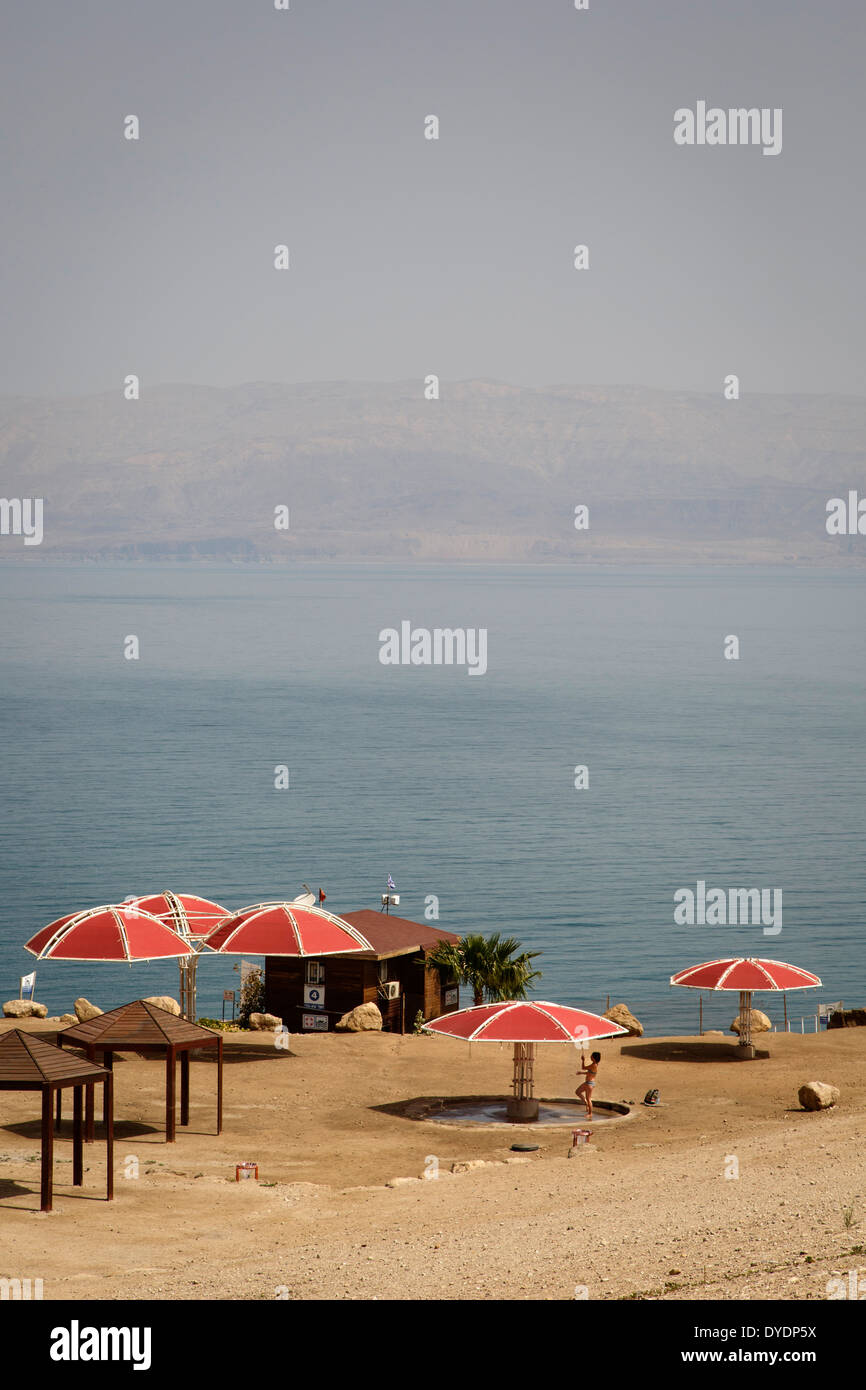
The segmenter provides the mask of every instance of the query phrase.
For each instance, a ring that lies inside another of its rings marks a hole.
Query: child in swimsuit
[[[595,1087],[598,1065],[601,1060],[601,1055],[598,1051],[591,1054],[590,1065],[586,1065],[583,1053],[581,1053],[581,1067],[578,1074],[585,1073],[586,1079],[576,1090],[575,1094],[583,1100],[586,1107],[587,1118],[592,1119],[592,1091]]]

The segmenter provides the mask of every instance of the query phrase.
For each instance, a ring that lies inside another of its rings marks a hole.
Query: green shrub
[[[250,1015],[255,1012],[265,1012],[265,990],[263,970],[257,966],[248,973],[242,987],[237,1021],[243,1028],[248,1028]]]

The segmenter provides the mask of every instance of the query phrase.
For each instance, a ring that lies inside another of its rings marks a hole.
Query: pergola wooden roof
[[[65,1044],[83,1048],[92,1063],[99,1053],[107,1070],[112,1071],[114,1052],[133,1051],[149,1055],[166,1054],[166,1142],[175,1142],[176,1059],[180,1057],[181,1082],[180,1095],[181,1109],[180,1124],[187,1125],[189,1121],[189,1054],[191,1050],[209,1046],[217,1047],[218,1074],[217,1081],[217,1134],[222,1130],[223,1042],[221,1034],[200,1026],[146,1001],[138,1000],[69,1027],[59,1034],[57,1040],[61,1047]],[[85,1138],[89,1143],[93,1138],[93,1091],[88,1090]],[[60,1099],[58,1094],[58,1119]]]
[[[60,1034],[61,1039],[83,1046],[94,1044],[102,1046],[123,1038],[131,1051],[146,1046],[163,1046],[167,1043],[184,1048],[213,1044],[220,1037],[212,1030],[202,1027],[144,1000],[138,1000],[101,1014],[89,1020],[71,1025]],[[115,1050],[126,1050],[117,1046]]]
[[[51,1211],[53,1195],[53,1132],[52,1121],[53,1097],[56,1091],[58,1103],[58,1130],[60,1119],[60,1095],[63,1088],[73,1086],[73,1186],[83,1186],[82,1109],[82,1091],[85,1086],[90,1098],[97,1082],[104,1083],[107,1160],[107,1201],[113,1198],[113,1113],[112,1076],[110,1070],[68,1055],[39,1036],[13,1029],[0,1036],[0,1090],[42,1091],[42,1107],[41,1210]]]

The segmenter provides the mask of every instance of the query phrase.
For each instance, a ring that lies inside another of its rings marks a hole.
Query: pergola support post
[[[175,1141],[176,1110],[176,1057],[175,1048],[169,1044],[166,1050],[166,1142],[171,1143]]]
[[[53,1167],[54,1145],[53,1112],[53,1089],[49,1083],[42,1088],[42,1146],[41,1169],[41,1211],[46,1212],[52,1211],[53,1189]]]
[[[190,1058],[189,1049],[183,1049],[180,1053],[180,1126],[187,1126],[189,1122],[189,1092]]]
[[[217,1046],[217,1060],[218,1064],[217,1087],[217,1134],[221,1134],[222,1126],[223,1098],[223,1038],[219,1035]]]
[[[73,1186],[83,1186],[83,1098],[81,1085],[74,1085],[73,1090]]]
[[[94,1141],[94,1127],[95,1119],[94,1115],[95,1105],[94,1095],[95,1089],[95,1083],[88,1083],[85,1088],[85,1142],[89,1143]],[[95,1063],[95,1059],[92,1051],[88,1049],[87,1054],[88,1060]]]
[[[103,1124],[107,1124],[109,1111],[109,1099],[108,1088],[104,1086],[103,1093]],[[102,1064],[108,1072],[113,1073],[113,1053],[109,1051],[102,1054]]]
[[[105,1094],[107,1102],[106,1139],[107,1189],[107,1200],[112,1200],[114,1195],[113,1150],[114,1146],[114,1133],[113,1110],[114,1101],[113,1090],[113,1073],[109,1070],[104,1081]]]

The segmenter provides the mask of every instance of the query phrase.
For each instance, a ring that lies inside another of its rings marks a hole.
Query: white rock
[[[337,1030],[357,1032],[362,1031],[382,1031],[382,1015],[375,1003],[366,1003],[356,1007],[342,1016],[335,1026]]]
[[[80,1022],[88,1021],[101,1015],[104,1011],[91,1003],[84,997],[75,1000],[73,1006],[76,1019]]]
[[[838,1103],[840,1096],[840,1090],[831,1084],[812,1081],[799,1086],[798,1097],[800,1104],[805,1110],[814,1111],[831,1107]]]
[[[145,998],[142,1002],[147,1003],[160,1008],[176,1016],[180,1016],[181,1012],[180,1004],[174,998],[167,996],[156,996]]]
[[[770,1031],[772,1026],[771,1021],[766,1014],[761,1011],[756,1009],[750,1010],[751,1028],[751,1033],[753,1034]],[[740,1019],[738,1014],[732,1022],[729,1030],[737,1035],[740,1031]]]
[[[18,1018],[26,1018],[31,1017],[41,1019],[47,1018],[47,1006],[34,1001],[24,1000],[10,1000],[3,1004],[3,1013],[5,1017]]]
[[[603,1017],[618,1024],[627,1030],[628,1034],[632,1036],[642,1036],[644,1030],[642,1025],[633,1015],[627,1006],[623,1002],[613,1006],[603,1014]]]

